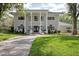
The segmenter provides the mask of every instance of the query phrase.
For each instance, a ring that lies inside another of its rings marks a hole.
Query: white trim
[[[24,18],[25,16],[24,23],[24,33],[28,32],[26,30],[26,13],[25,15]]]
[[[30,33],[32,33],[32,11],[31,14],[31,26]]]
[[[41,11],[40,14],[40,27],[39,31],[41,34]]]
[[[46,33],[48,33],[48,13],[46,13]]]

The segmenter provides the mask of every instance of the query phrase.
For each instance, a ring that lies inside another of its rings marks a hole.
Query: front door
[[[34,26],[34,32],[39,32],[39,26]]]

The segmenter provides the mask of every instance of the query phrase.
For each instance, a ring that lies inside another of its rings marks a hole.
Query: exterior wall
[[[59,28],[60,32],[67,32],[66,26],[61,25]]]
[[[24,20],[18,20],[18,15],[19,17],[18,13],[15,13],[14,16],[14,30],[18,30],[18,25],[19,27],[22,23],[24,26]]]
[[[59,25],[58,21],[59,23],[58,18],[59,15],[56,13],[48,13],[48,17],[55,17],[55,20],[48,20],[48,26],[51,24],[53,26],[57,29],[58,29],[58,23]]]
[[[55,17],[55,20],[48,20],[47,18],[47,24],[48,22],[47,26],[51,25],[55,27],[57,30],[58,28],[58,23],[59,25],[58,20],[59,13],[54,13],[56,12],[52,13],[54,12],[49,12],[46,10],[30,10],[26,11],[29,13],[32,12],[32,26],[40,26],[40,13],[41,11],[41,16],[43,16],[45,18],[41,20],[41,26],[43,26],[43,29],[46,30],[46,12],[48,15],[47,17]],[[19,17],[18,13],[15,13],[14,16],[14,30],[17,30],[17,27],[21,25],[22,23],[24,26],[24,20],[18,20],[18,15]],[[30,31],[31,23],[31,16],[30,13],[27,17],[26,15],[26,32]],[[38,16],[38,21],[34,21],[34,16]],[[25,17],[25,16],[24,15],[24,17]]]
[[[72,26],[66,26],[60,25],[59,29],[61,33],[62,32],[67,32],[69,31],[67,30],[72,31],[72,27],[71,29]],[[67,29],[67,27],[70,27],[70,29]]]
[[[59,22],[58,29],[60,32],[67,32],[69,31],[67,30],[72,31],[72,25],[70,24],[65,23],[61,22]]]
[[[33,13],[32,18],[32,26],[40,26],[40,14],[38,13]],[[41,21],[41,27],[42,25],[44,30],[46,27],[46,17],[45,13],[41,13],[41,16],[43,16],[43,19]],[[30,21],[31,23],[31,18],[30,17],[32,16],[29,16],[31,15],[27,16],[26,22],[27,28],[29,31],[29,26],[31,26]],[[38,17],[38,21],[36,21],[34,20],[34,16],[37,16]]]

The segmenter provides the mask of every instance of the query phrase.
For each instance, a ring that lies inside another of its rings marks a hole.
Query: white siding
[[[39,11],[41,10],[36,11],[38,10],[35,11],[29,10],[28,13],[30,12],[34,13],[32,15],[32,26],[40,26],[40,13],[41,11],[41,16],[45,17],[43,18],[45,19],[41,20],[41,24],[44,28],[45,30],[46,28],[46,13],[48,13],[48,17],[55,17],[55,20],[47,20],[48,24],[48,27],[50,25],[55,26],[56,29],[58,29],[58,23],[59,25],[58,20],[59,13],[48,12],[46,9],[45,11],[43,10]],[[14,15],[14,29],[17,29],[18,26],[22,24],[24,25],[24,20],[18,20],[18,16],[19,16],[16,12]],[[30,24],[31,20],[31,16],[30,13],[27,17],[26,15],[26,30],[30,30],[29,26],[31,26],[31,22]],[[38,21],[34,21],[34,16],[37,16],[38,17]]]
[[[48,26],[51,24],[53,27],[54,25],[57,30],[58,28],[58,14],[52,13],[48,13],[48,17],[55,17],[55,20],[48,20]]]
[[[14,15],[14,30],[17,30],[17,27],[21,25],[22,23],[24,26],[24,20],[18,20],[18,16],[19,16],[16,12]]]

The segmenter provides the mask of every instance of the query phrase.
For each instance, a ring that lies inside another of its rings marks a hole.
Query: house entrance
[[[34,32],[39,32],[39,26],[34,26]]]

